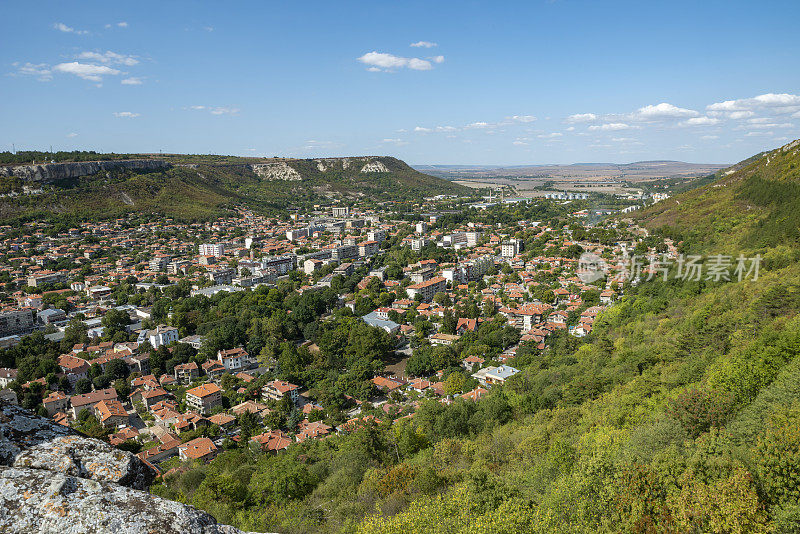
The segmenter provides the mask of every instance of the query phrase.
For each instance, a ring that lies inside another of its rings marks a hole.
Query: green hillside
[[[667,235],[678,239],[681,252],[764,255],[758,279],[692,281],[673,277],[624,286],[624,299],[600,315],[591,334],[585,338],[557,337],[543,353],[525,344],[510,363],[522,372],[477,403],[459,399],[450,406],[424,400],[413,419],[390,426],[386,423],[350,435],[310,441],[273,457],[239,449],[226,452],[208,465],[170,476],[152,491],[211,511],[218,519],[247,529],[287,532],[357,532],[362,534],[457,533],[793,533],[800,532],[800,258],[794,226],[798,155],[796,143],[742,164],[709,186],[677,196],[641,214],[656,241]]]
[[[304,207],[336,201],[347,202],[358,200],[370,202],[421,201],[423,197],[442,194],[471,195],[471,189],[417,172],[402,161],[390,157],[340,158],[324,160],[310,160],[239,158],[224,156],[206,156],[172,155],[156,158],[150,155],[130,155],[134,159],[163,159],[172,165],[168,169],[152,172],[119,169],[71,179],[49,180],[43,185],[29,183],[17,176],[0,177],[0,191],[13,194],[0,197],[0,221],[27,220],[49,218],[81,220],[117,217],[129,213],[158,214],[182,220],[206,219],[219,216],[240,205],[268,214],[279,214],[291,207]],[[291,181],[253,170],[265,165],[293,172]],[[365,164],[378,165],[378,170],[361,172]],[[22,192],[25,186],[38,189],[29,195]],[[72,159],[83,162],[87,155],[80,154]],[[115,160],[99,154],[95,160]]]
[[[753,249],[783,245],[800,246],[800,139],[777,149],[757,155],[718,174],[718,179],[707,185],[659,203],[638,215],[637,219],[644,222],[651,228],[676,229],[694,245],[723,246]]]

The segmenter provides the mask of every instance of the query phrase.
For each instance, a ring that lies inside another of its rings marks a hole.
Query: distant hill
[[[468,188],[416,171],[399,159],[383,156],[308,159],[262,158],[246,158],[225,156],[153,155],[130,154],[125,160],[113,155],[96,155],[91,162],[85,153],[78,153],[69,162],[71,152],[60,156],[62,162],[0,166],[0,221],[61,217],[76,218],[109,218],[132,212],[155,213],[186,220],[201,219],[220,215],[236,205],[244,205],[265,213],[275,213],[284,209],[334,201],[364,200],[378,202],[416,201],[428,196],[443,194],[469,195]],[[40,156],[35,161],[49,160]]]
[[[579,179],[610,178],[635,182],[666,178],[705,176],[727,166],[719,164],[700,164],[675,161],[660,160],[656,161],[643,161],[623,164],[609,163],[577,163],[565,165],[554,164],[542,165],[498,166],[460,165],[416,165],[416,170],[448,179],[464,179],[472,177],[482,178],[499,177],[527,177]]]
[[[704,243],[710,246],[734,245],[738,248],[756,249],[781,245],[796,246],[800,244],[800,140],[796,140],[780,148],[756,155],[729,168],[718,171],[711,182],[658,203],[635,216],[650,228],[668,228],[688,237],[695,243]]]

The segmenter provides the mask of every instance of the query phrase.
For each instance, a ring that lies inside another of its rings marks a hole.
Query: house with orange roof
[[[94,406],[94,413],[98,420],[105,426],[119,427],[128,423],[128,414],[120,401],[113,399],[101,401]]]
[[[262,451],[275,452],[287,449],[292,444],[292,440],[280,430],[273,430],[251,437],[251,441],[257,443]]]
[[[203,415],[207,414],[214,408],[221,405],[222,391],[216,384],[210,383],[206,383],[186,391],[186,403]]]
[[[236,420],[234,416],[224,413],[219,413],[208,418],[208,421],[222,428],[228,428],[232,427]]]
[[[299,386],[290,383],[282,380],[274,380],[265,384],[262,389],[262,395],[268,398],[277,401],[281,401],[287,394],[293,402],[297,402],[299,391]]]
[[[322,438],[330,434],[332,427],[319,421],[312,423],[305,421],[301,421],[298,431],[295,437],[298,442],[302,442],[308,439],[314,438],[317,439]]]

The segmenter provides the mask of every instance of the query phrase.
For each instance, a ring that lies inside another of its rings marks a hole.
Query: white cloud
[[[97,82],[102,82],[102,76],[109,75],[119,75],[120,71],[104,65],[98,65],[75,62],[57,64],[52,70],[60,72],[74,75],[86,80]]]
[[[747,128],[756,129],[760,129],[767,130],[765,129],[784,128],[792,128],[795,126],[791,123],[776,123],[772,122],[770,123],[758,123],[750,124]]]
[[[464,128],[468,129],[480,129],[485,128],[489,126],[489,123],[481,121],[477,121],[479,122],[474,122],[469,124]]]
[[[758,131],[751,131],[744,135],[747,137],[766,136],[770,136],[774,135],[774,132],[770,131],[766,132]]]
[[[514,140],[512,144],[516,146],[527,146],[528,144],[527,142],[520,140]]]
[[[58,23],[54,23],[53,27],[58,30],[65,33],[74,33],[80,35],[87,34],[89,31],[81,30],[77,30],[63,23],[59,22]]]
[[[591,122],[597,120],[597,115],[590,113],[580,113],[578,114],[574,114],[567,117],[567,122],[572,123],[587,122]]]
[[[443,55],[437,55],[439,56],[430,57],[429,59],[435,63],[439,64],[443,63],[445,58],[444,57]]]
[[[792,118],[800,118],[800,111],[798,111],[791,115]]]
[[[705,126],[718,124],[721,121],[717,118],[715,118],[704,116],[694,117],[687,120],[682,123],[683,125],[692,126]]]
[[[78,136],[78,134],[73,132],[66,135],[67,138],[73,138]]]
[[[633,128],[633,127],[627,124],[623,123],[605,123],[607,124],[589,126],[588,130],[595,131],[614,131],[625,130]]]
[[[630,115],[630,119],[648,121],[675,118],[692,117],[700,114],[696,111],[678,107],[668,103],[663,102],[656,105],[648,105],[638,109],[637,111]]]
[[[117,23],[117,26],[121,28],[126,28],[128,27],[128,23],[124,21]]]
[[[573,126],[569,126],[571,127],[566,128],[566,131],[571,132],[575,130],[575,127]]]
[[[27,62],[25,63],[20,63],[16,62],[11,65],[17,67],[17,71],[11,75],[30,76],[36,77],[37,80],[45,82],[53,79],[51,68],[48,64],[40,63],[42,64],[35,64]]]
[[[240,110],[238,108],[224,107],[215,107],[210,109],[210,113],[214,115],[219,115],[228,114],[232,115],[234,114],[238,114]]]
[[[409,45],[409,46],[414,47],[421,48],[419,47],[426,48],[430,48],[438,46],[438,44],[434,42],[423,41],[419,41]]]
[[[106,64],[112,64],[128,66],[134,66],[140,62],[133,56],[120,54],[110,51],[106,51],[105,53],[101,53],[90,51],[85,51],[78,54],[77,59],[83,59],[100,62]]]
[[[392,144],[398,146],[404,146],[409,144],[408,142],[402,139],[398,138],[386,138],[381,141],[381,144]]]
[[[537,137],[541,139],[554,139],[559,138],[563,136],[563,134],[558,132],[552,132],[554,133],[542,134],[538,135]]]
[[[418,58],[408,58],[397,56],[391,54],[372,51],[356,59],[360,62],[371,67],[367,70],[374,71],[378,70],[387,71],[391,71],[403,68],[422,71],[431,70],[433,67],[430,61]],[[443,56],[437,56],[442,59],[436,63],[444,61]]]
[[[118,118],[135,118],[140,116],[140,114],[126,111],[124,112],[114,112],[114,116]]]
[[[417,127],[414,128],[414,132],[427,133],[432,132],[433,130],[429,128],[417,126]]]
[[[124,85],[142,85],[143,82],[141,78],[137,77],[129,77],[131,78],[126,78],[122,80],[121,79],[121,84]]]
[[[510,120],[515,121],[513,122],[528,123],[533,122],[537,120],[535,116],[529,115],[515,115],[510,117]]]
[[[745,111],[749,111],[760,108],[770,108],[779,113],[794,113],[800,105],[800,95],[784,93],[765,93],[756,97],[718,102],[707,106],[707,110],[722,112]]]
[[[240,113],[240,109],[231,107],[219,107],[200,105],[193,105],[183,109],[186,109],[196,111],[207,111],[213,115],[222,115],[226,114],[233,115]]]

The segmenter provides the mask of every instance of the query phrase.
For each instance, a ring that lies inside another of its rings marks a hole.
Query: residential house
[[[51,416],[55,413],[60,412],[64,412],[69,408],[70,397],[59,391],[54,391],[44,398],[42,402],[47,412],[48,416]]]
[[[212,440],[206,437],[199,437],[178,446],[178,453],[181,460],[199,460],[207,463],[217,455],[217,449]]]
[[[187,363],[176,365],[174,369],[174,376],[175,380],[182,384],[187,384],[199,378],[199,367],[195,361]]]
[[[264,385],[262,389],[262,394],[267,398],[278,401],[282,400],[287,394],[293,402],[297,403],[299,386],[290,383],[282,380],[273,380]]]
[[[186,391],[186,403],[203,415],[207,414],[214,408],[221,405],[222,391],[218,386],[212,383],[206,383]]]
[[[71,396],[70,402],[72,409],[72,415],[76,420],[81,411],[85,409],[92,413],[93,409],[99,402],[109,400],[117,400],[117,391],[113,388],[108,388],[99,390],[84,394]]]
[[[240,369],[249,367],[250,361],[248,352],[242,347],[218,351],[218,361],[222,364],[226,371],[237,371]]]
[[[94,413],[98,420],[105,426],[117,427],[127,425],[128,423],[128,414],[120,401],[113,399],[99,401],[94,407]]]

